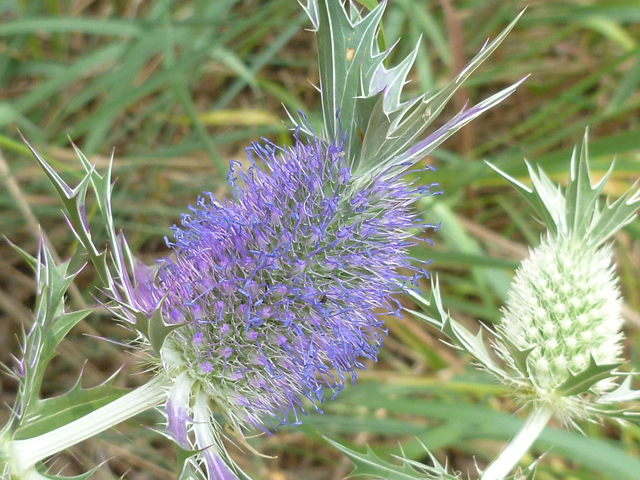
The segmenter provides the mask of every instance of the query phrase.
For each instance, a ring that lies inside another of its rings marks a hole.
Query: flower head
[[[355,382],[357,368],[363,368],[362,359],[374,359],[386,331],[379,313],[396,313],[399,307],[390,296],[406,287],[413,278],[406,273],[418,276],[424,272],[411,264],[406,250],[414,242],[410,229],[424,226],[410,207],[416,198],[430,193],[428,188],[407,185],[398,174],[387,179],[373,178],[364,188],[352,189],[350,168],[345,165],[342,144],[332,145],[316,139],[306,142],[297,138],[291,148],[254,144],[249,150],[251,166],[247,171],[232,169],[229,174],[234,198],[220,201],[209,194],[200,198],[190,215],[183,217],[182,228],[174,227],[173,256],[161,260],[152,294],[161,303],[165,319],[181,326],[165,341],[163,361],[167,370],[188,371],[234,428],[255,427],[267,430],[270,418],[284,424],[290,415],[303,410],[302,399],[307,398],[315,408],[324,400],[326,389],[334,395],[342,389],[348,378]]]
[[[594,187],[591,183],[588,163],[587,134],[580,155],[576,148],[571,163],[571,175],[566,192],[554,185],[543,172],[530,170],[533,188],[526,187],[505,174],[525,196],[544,220],[549,230],[539,246],[533,249],[517,271],[497,334],[496,345],[498,353],[515,374],[516,396],[524,402],[544,403],[566,423],[573,424],[574,420],[601,414],[599,404],[606,405],[608,392],[617,387],[615,370],[622,362],[622,300],[615,271],[611,245],[606,241],[633,218],[640,202],[639,194],[629,191],[614,203],[600,206],[598,198],[611,171]]]
[[[580,373],[594,368],[594,374],[601,373],[597,367],[611,369],[621,363],[623,319],[621,315],[622,301],[613,266],[612,250],[609,244],[600,248],[572,238],[546,236],[539,247],[532,250],[529,257],[522,262],[513,282],[502,322],[498,327],[497,351],[520,378],[515,394],[524,402],[534,401],[547,403],[567,422],[570,416],[587,416],[581,396],[564,396],[565,384]],[[596,375],[589,388],[592,393],[601,395],[616,386],[610,375],[601,379]],[[528,352],[523,363],[518,364],[516,352]]]
[[[473,355],[484,368],[512,387],[516,398],[522,403],[553,413],[566,424],[576,426],[576,420],[609,416],[623,419],[632,418],[627,411],[616,409],[616,402],[640,398],[640,391],[630,390],[630,377],[620,384],[618,380],[621,374],[615,370],[622,362],[622,301],[614,266],[611,245],[606,242],[617,231],[633,219],[640,204],[640,193],[630,190],[613,203],[600,204],[599,197],[612,170],[596,185],[591,184],[588,162],[587,134],[580,153],[575,149],[571,162],[569,183],[566,189],[556,186],[539,168],[537,172],[528,166],[533,186],[528,187],[499,170],[530,202],[548,229],[539,246],[533,249],[518,269],[510,290],[502,322],[494,333],[494,348],[505,364],[499,365],[485,347],[480,335],[474,336],[444,311],[436,284],[432,302],[416,296],[435,316],[418,315],[442,329],[459,348]]]

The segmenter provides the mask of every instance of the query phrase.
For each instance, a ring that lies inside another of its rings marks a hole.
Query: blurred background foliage
[[[20,138],[19,131],[70,181],[81,173],[70,144],[71,139],[102,169],[114,153],[114,220],[147,265],[168,252],[163,239],[202,190],[224,195],[228,161],[245,159],[243,149],[262,136],[281,144],[291,142],[283,108],[306,111],[313,126],[321,123],[314,37],[297,2],[289,0],[1,0],[0,5],[0,234],[34,253],[41,231],[63,259],[78,247],[61,215],[59,201]],[[420,52],[406,96],[442,86],[525,6],[529,8],[511,35],[452,102],[448,115],[530,74],[517,93],[456,135],[424,162],[435,164],[438,172],[413,174],[422,183],[439,182],[444,195],[421,203],[426,219],[443,223],[430,249],[415,249],[414,257],[435,259],[431,270],[439,275],[447,307],[463,322],[498,322],[512,274],[530,245],[538,244],[541,230],[524,201],[482,162],[485,158],[516,177],[525,175],[524,157],[540,164],[559,181],[566,179],[571,148],[590,127],[592,164],[598,177],[616,156],[616,170],[606,192],[615,198],[640,177],[640,0],[388,0],[384,32],[388,46],[400,39],[391,58],[400,58],[420,41]],[[388,318],[390,333],[379,362],[361,373],[357,388],[348,388],[319,415],[313,413],[301,427],[283,429],[273,437],[254,438],[256,449],[278,458],[263,458],[231,449],[240,464],[257,480],[342,479],[352,466],[322,440],[321,434],[364,452],[367,442],[378,455],[401,454],[427,462],[423,444],[465,474],[486,463],[522,424],[506,391],[437,339],[438,334],[407,314],[404,319]],[[637,479],[640,471],[640,428],[586,424],[584,435],[549,427],[532,452],[539,455],[553,445],[539,468],[539,479]],[[118,343],[131,339],[99,309],[65,341],[46,378],[45,391],[51,396],[71,388],[81,370],[85,387],[98,384],[124,365],[116,383],[133,387],[146,379],[140,360],[120,347],[96,338],[97,334]],[[105,460],[95,479],[173,478],[173,447],[134,420],[82,444],[51,462],[53,471],[78,472]],[[35,285],[31,273],[6,242],[0,245],[0,361],[10,364],[20,331],[29,326]],[[625,303],[628,368],[640,370],[640,221],[635,221],[616,237],[616,249]],[[77,307],[100,297],[92,273],[86,268],[68,302]],[[12,404],[16,385],[2,377],[2,403]],[[151,425],[159,416],[150,411],[139,419]]]

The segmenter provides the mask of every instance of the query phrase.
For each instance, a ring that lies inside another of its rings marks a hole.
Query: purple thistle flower
[[[407,249],[419,240],[410,232],[435,227],[423,224],[411,208],[417,198],[431,194],[432,185],[415,187],[403,180],[403,173],[466,124],[511,94],[516,84],[463,111],[428,136],[424,135],[459,87],[505,37],[515,21],[477,54],[459,75],[440,91],[401,102],[403,86],[418,50],[414,49],[400,64],[388,69],[384,63],[391,50],[379,51],[378,31],[386,1],[365,15],[349,1],[311,0],[302,3],[317,34],[324,125],[318,139],[301,114],[292,148],[255,144],[248,150],[252,166],[246,172],[233,162],[228,177],[234,197],[221,201],[206,192],[182,219],[182,228],[174,227],[173,255],[151,268],[136,262],[123,234],[115,234],[111,202],[111,165],[102,176],[77,148],[86,175],[76,188],[70,188],[36,151],[32,151],[60,195],[70,225],[95,267],[113,313],[129,325],[163,368],[152,382],[104,407],[119,420],[122,406],[132,401],[141,409],[164,403],[168,433],[183,447],[180,478],[236,480],[239,469],[225,451],[215,410],[225,416],[226,430],[244,444],[244,431],[254,429],[270,433],[278,424],[297,423],[306,398],[317,411],[328,393],[335,398],[349,379],[354,383],[364,358],[375,360],[386,330],[380,314],[397,314],[401,306],[391,296],[412,287],[426,271],[411,264]],[[109,253],[94,245],[83,205],[89,186],[94,189],[109,238]],[[29,376],[35,360],[27,357],[18,367],[18,374]],[[26,468],[39,461],[22,442]],[[29,341],[38,342],[40,330],[35,330]]]
[[[182,220],[182,228],[174,227],[173,257],[161,259],[155,282],[150,290],[155,304],[161,304],[164,321],[184,324],[167,338],[161,355],[167,371],[187,372],[237,432],[251,427],[267,432],[276,424],[288,423],[291,413],[298,424],[304,397],[318,410],[328,391],[333,398],[344,386],[348,378],[354,383],[363,358],[375,359],[386,332],[380,313],[397,314],[400,306],[391,296],[404,290],[415,275],[427,275],[424,270],[411,264],[407,249],[416,242],[410,229],[426,227],[410,208],[417,198],[430,194],[429,189],[413,187],[389,172],[355,188],[344,160],[343,144],[328,144],[316,138],[305,141],[296,136],[294,146],[284,149],[270,143],[253,145],[248,150],[251,166],[247,172],[232,166],[229,175],[233,199],[220,201],[207,192]],[[170,427],[176,422],[170,418],[177,408],[168,409]]]

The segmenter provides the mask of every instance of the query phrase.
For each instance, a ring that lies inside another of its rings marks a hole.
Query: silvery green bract
[[[155,368],[155,377],[147,384],[132,392],[111,391],[108,384],[89,394],[77,388],[57,401],[70,403],[103,393],[109,401],[93,400],[94,411],[76,421],[62,419],[27,430],[31,411],[23,412],[25,401],[35,409],[42,372],[60,339],[87,312],[64,313],[63,294],[73,276],[66,275],[66,265],[55,266],[43,248],[41,261],[31,260],[41,277],[39,320],[25,339],[25,358],[18,364],[17,375],[22,378],[21,397],[14,423],[2,432],[0,451],[8,472],[22,480],[45,476],[39,461],[146,409],[161,405],[167,421],[164,433],[178,444],[179,477],[234,480],[243,475],[224,449],[225,433],[246,447],[245,432],[257,430],[268,434],[283,423],[298,423],[307,405],[318,410],[326,395],[336,396],[349,379],[354,383],[363,358],[375,359],[386,332],[380,313],[399,313],[399,305],[391,295],[414,288],[419,277],[427,275],[422,266],[411,264],[407,248],[419,240],[411,232],[428,228],[411,208],[418,197],[432,194],[433,185],[415,186],[404,181],[404,172],[463,126],[516,90],[516,84],[461,112],[432,132],[426,132],[462,83],[502,41],[516,21],[484,48],[452,82],[440,91],[402,102],[402,90],[418,49],[393,69],[383,65],[389,52],[379,50],[378,36],[385,2],[364,16],[355,6],[332,0],[309,1],[304,4],[317,34],[324,124],[322,132],[314,133],[301,114],[296,122],[293,146],[280,147],[265,141],[248,149],[251,167],[245,171],[234,162],[227,177],[233,197],[221,200],[205,192],[173,231],[172,254],[151,268],[136,262],[123,235],[115,233],[111,207],[111,165],[100,175],[82,153],[75,149],[87,175],[72,189],[39,154],[32,150],[63,202],[67,219],[97,272],[110,310],[137,335],[137,345]],[[89,187],[93,190],[108,237],[108,249],[98,249],[87,222],[85,200]],[[43,419],[53,409],[38,412]]]
[[[501,43],[518,20],[521,14],[491,42],[487,42],[480,51],[453,80],[437,92],[428,92],[406,101],[402,100],[402,90],[407,81],[407,76],[419,52],[419,45],[396,67],[386,68],[385,62],[392,48],[381,52],[378,41],[379,27],[386,5],[385,0],[365,16],[353,4],[349,10],[342,1],[308,0],[303,5],[310,17],[318,39],[320,78],[324,124],[323,139],[334,143],[345,137],[344,152],[347,166],[351,169],[354,179],[352,188],[357,188],[375,178],[388,178],[416,163],[462,127],[513,93],[522,80],[468,109],[462,111],[423,138],[419,139],[428,129],[463,83]],[[297,122],[302,130],[311,136],[315,136],[302,122]]]

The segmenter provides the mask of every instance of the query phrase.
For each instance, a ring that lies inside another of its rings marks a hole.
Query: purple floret
[[[170,347],[182,353],[191,376],[196,378],[233,426],[271,430],[273,420],[281,424],[302,411],[302,398],[306,397],[317,410],[329,390],[333,396],[343,388],[348,378],[355,383],[357,369],[365,368],[361,359],[374,359],[387,332],[380,314],[397,314],[400,306],[392,297],[427,272],[411,264],[407,249],[417,241],[409,231],[427,227],[410,208],[416,199],[430,193],[425,187],[415,188],[403,181],[401,174],[355,182],[343,154],[342,144],[332,145],[315,138],[307,141],[297,138],[294,146],[284,149],[270,143],[253,145],[248,150],[251,166],[246,172],[233,163],[229,175],[233,198],[221,201],[205,193],[182,219],[182,227],[174,227],[173,256],[160,262],[153,296],[156,302],[167,295],[162,307],[166,323],[186,323],[168,338]]]

